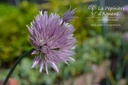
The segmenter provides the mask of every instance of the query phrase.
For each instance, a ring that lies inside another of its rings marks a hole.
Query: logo
[[[91,14],[93,18],[94,17],[96,13],[96,12],[93,11],[98,8],[97,7],[97,6],[93,4],[88,6],[88,10],[91,10]]]
[[[99,21],[103,23],[106,23],[104,24],[91,24],[91,26],[104,26],[102,25],[109,26],[120,26],[120,24],[115,24],[109,23],[109,21],[116,22],[120,21],[119,20],[119,19],[115,17],[121,15],[119,14],[120,12],[118,11],[122,11],[127,8],[123,7],[115,6],[105,6],[103,7],[95,5],[96,4],[92,4],[88,6],[88,10],[89,10],[91,14],[92,15],[87,18],[97,18],[98,20]]]

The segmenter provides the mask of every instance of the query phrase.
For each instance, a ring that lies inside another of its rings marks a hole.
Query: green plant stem
[[[116,75],[116,85],[118,84],[120,77],[121,79],[121,74],[122,66],[121,65],[123,57],[123,42],[121,42],[120,51],[120,52],[117,58],[117,62]]]
[[[27,52],[21,55],[16,61],[10,70],[3,83],[3,85],[7,85],[6,84],[8,80],[12,74],[16,67],[22,59],[23,58],[27,55],[31,53],[34,49],[33,47],[32,49],[31,49]]]

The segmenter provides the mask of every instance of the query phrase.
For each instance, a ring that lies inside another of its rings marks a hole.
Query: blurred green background
[[[16,1],[15,5],[14,5],[7,3],[1,2],[0,5],[0,80],[3,80],[7,74],[10,68],[18,57],[19,56],[25,52],[32,48],[32,46],[31,46],[28,38],[29,34],[27,30],[26,25],[29,25],[36,15],[38,14],[39,10],[46,10],[49,12],[47,13],[55,12],[59,13],[62,18],[63,13],[71,7],[72,9],[77,8],[75,15],[75,16],[79,17],[74,19],[69,23],[72,23],[76,29],[75,32],[75,36],[77,39],[77,44],[75,50],[74,50],[76,54],[72,56],[75,60],[75,62],[69,62],[69,66],[61,63],[58,64],[58,69],[59,67],[60,71],[58,74],[51,68],[49,68],[49,75],[46,75],[45,71],[41,73],[39,73],[38,68],[39,67],[37,67],[33,69],[30,68],[33,60],[34,56],[29,55],[22,60],[15,70],[12,76],[14,78],[18,80],[19,84],[20,85],[80,85],[75,83],[76,81],[75,80],[80,76],[84,76],[85,81],[86,81],[86,76],[83,74],[89,74],[93,76],[95,76],[95,72],[99,72],[96,69],[102,65],[104,65],[104,74],[105,76],[98,81],[94,81],[97,79],[95,77],[91,77],[91,83],[87,84],[87,82],[84,82],[81,85],[90,85],[98,83],[101,85],[122,85],[120,82],[123,78],[124,83],[123,85],[124,85],[128,84],[128,72],[128,31],[127,21],[128,19],[128,10],[125,14],[122,9],[117,11],[121,13],[122,13],[121,18],[116,16],[110,16],[118,19],[117,21],[111,20],[110,19],[107,23],[102,20],[105,16],[106,15],[98,16],[101,18],[97,18],[97,16],[92,16],[92,11],[98,13],[102,12],[96,8],[89,8],[91,3],[96,1],[88,0],[55,0],[41,1],[44,3],[40,3],[40,1],[32,0],[34,2],[30,2],[26,0],[16,0]],[[108,24],[120,24],[120,26],[105,26]],[[97,6],[101,7],[104,6],[104,2],[99,2],[100,5]],[[99,26],[94,26],[94,24],[103,24]],[[70,81],[70,84],[65,82]],[[41,4],[39,4],[35,3],[37,2]],[[106,63],[107,61],[107,64],[103,64]]]

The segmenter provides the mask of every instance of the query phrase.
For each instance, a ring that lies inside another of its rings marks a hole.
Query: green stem
[[[21,55],[16,61],[10,70],[3,83],[3,85],[7,85],[6,84],[8,80],[12,74],[16,67],[22,59],[23,58],[27,55],[31,53],[33,50],[34,52],[34,48],[31,49],[27,52]]]

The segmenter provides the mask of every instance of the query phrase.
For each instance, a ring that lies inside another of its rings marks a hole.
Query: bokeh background
[[[55,12],[59,13],[61,17],[65,11],[71,7],[72,9],[76,8],[76,12],[75,14],[78,18],[73,19],[70,23],[72,23],[76,29],[74,34],[77,39],[76,49],[74,50],[76,54],[72,56],[75,60],[75,62],[69,62],[69,66],[62,63],[57,64],[59,69],[60,69],[60,73],[56,73],[52,68],[49,68],[49,75],[47,75],[44,70],[41,74],[38,70],[39,66],[31,70],[31,66],[34,56],[29,55],[24,58],[19,64],[15,70],[12,76],[14,78],[18,81],[19,85],[128,85],[128,5],[127,7],[128,1],[126,0],[70,0],[1,0],[0,3],[0,80],[4,80],[11,67],[19,56],[25,52],[32,48],[28,38],[29,34],[27,30],[26,25],[30,25],[30,23],[34,18],[38,14],[39,10],[47,10],[48,13]],[[114,8],[124,7],[124,9],[108,10],[99,10],[98,7],[106,7],[106,6]],[[118,13],[115,15],[108,15],[104,14],[105,13]],[[97,15],[102,12],[102,15]],[[97,13],[94,16],[93,13]]]

